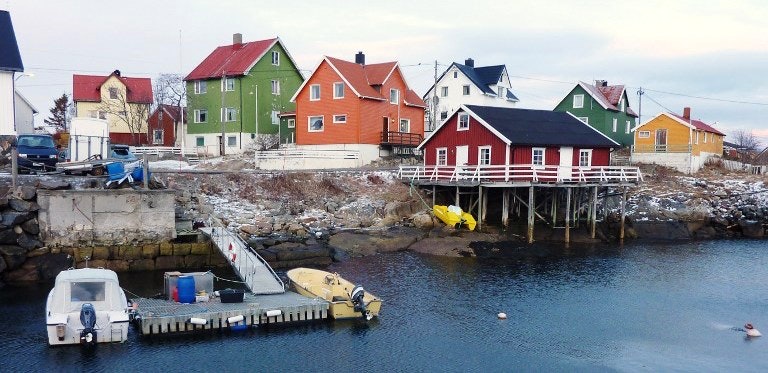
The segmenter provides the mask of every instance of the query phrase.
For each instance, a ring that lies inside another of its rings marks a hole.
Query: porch
[[[461,185],[465,186],[476,185],[495,187],[512,186],[523,186],[535,184],[572,185],[634,185],[643,181],[641,172],[638,167],[621,166],[606,166],[584,167],[569,166],[507,165],[444,166],[400,166],[398,176],[401,180],[423,185]]]

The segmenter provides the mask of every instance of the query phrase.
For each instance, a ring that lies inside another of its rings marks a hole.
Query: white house
[[[9,12],[0,9],[0,119],[0,135],[16,135],[15,120],[15,91],[14,87],[15,81],[15,74],[18,72],[23,72],[23,66],[18,47]]]
[[[426,122],[426,132],[431,132],[452,113],[458,109],[462,104],[495,107],[514,107],[519,100],[512,92],[509,76],[505,65],[499,65],[480,67],[474,67],[474,59],[466,59],[464,64],[452,63],[423,97],[427,104],[429,113]]]
[[[24,134],[34,134],[34,118],[38,111],[20,92],[16,91],[15,94],[15,116],[16,130],[19,135]]]

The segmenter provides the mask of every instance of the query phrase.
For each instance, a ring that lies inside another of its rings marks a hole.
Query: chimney
[[[690,111],[690,107],[684,107],[683,114],[683,118],[689,120],[691,119],[690,115],[691,109]]]
[[[355,56],[355,63],[365,66],[365,56],[363,52],[361,51],[359,51]]]
[[[607,81],[605,80],[595,80],[595,86],[598,87],[607,87]]]
[[[474,60],[471,58],[467,58],[465,61],[465,65],[469,67],[473,67],[474,69]]]
[[[242,34],[240,33],[234,33],[233,36],[233,45],[238,45],[242,44]]]
[[[114,70],[113,73],[115,76],[120,77],[121,77],[121,73],[120,70]]]

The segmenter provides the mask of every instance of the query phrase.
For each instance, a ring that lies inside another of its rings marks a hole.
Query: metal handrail
[[[285,289],[285,285],[269,264],[246,242],[236,234],[221,226],[212,227],[212,233],[222,239],[221,242],[224,243],[223,238],[227,238],[238,243],[266,268],[267,268],[283,289]],[[238,255],[234,261],[228,260],[233,269],[237,272],[238,276],[243,280],[252,292],[254,291],[254,276],[256,272],[257,263],[255,263],[250,255]],[[245,262],[245,268],[249,267],[253,269],[250,273],[243,273],[243,259]]]

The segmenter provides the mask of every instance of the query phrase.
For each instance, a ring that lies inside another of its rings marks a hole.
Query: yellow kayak
[[[433,205],[433,212],[435,216],[446,224],[458,228],[463,225],[464,226],[471,231],[475,230],[476,222],[471,214],[462,211],[459,207],[455,206]]]

